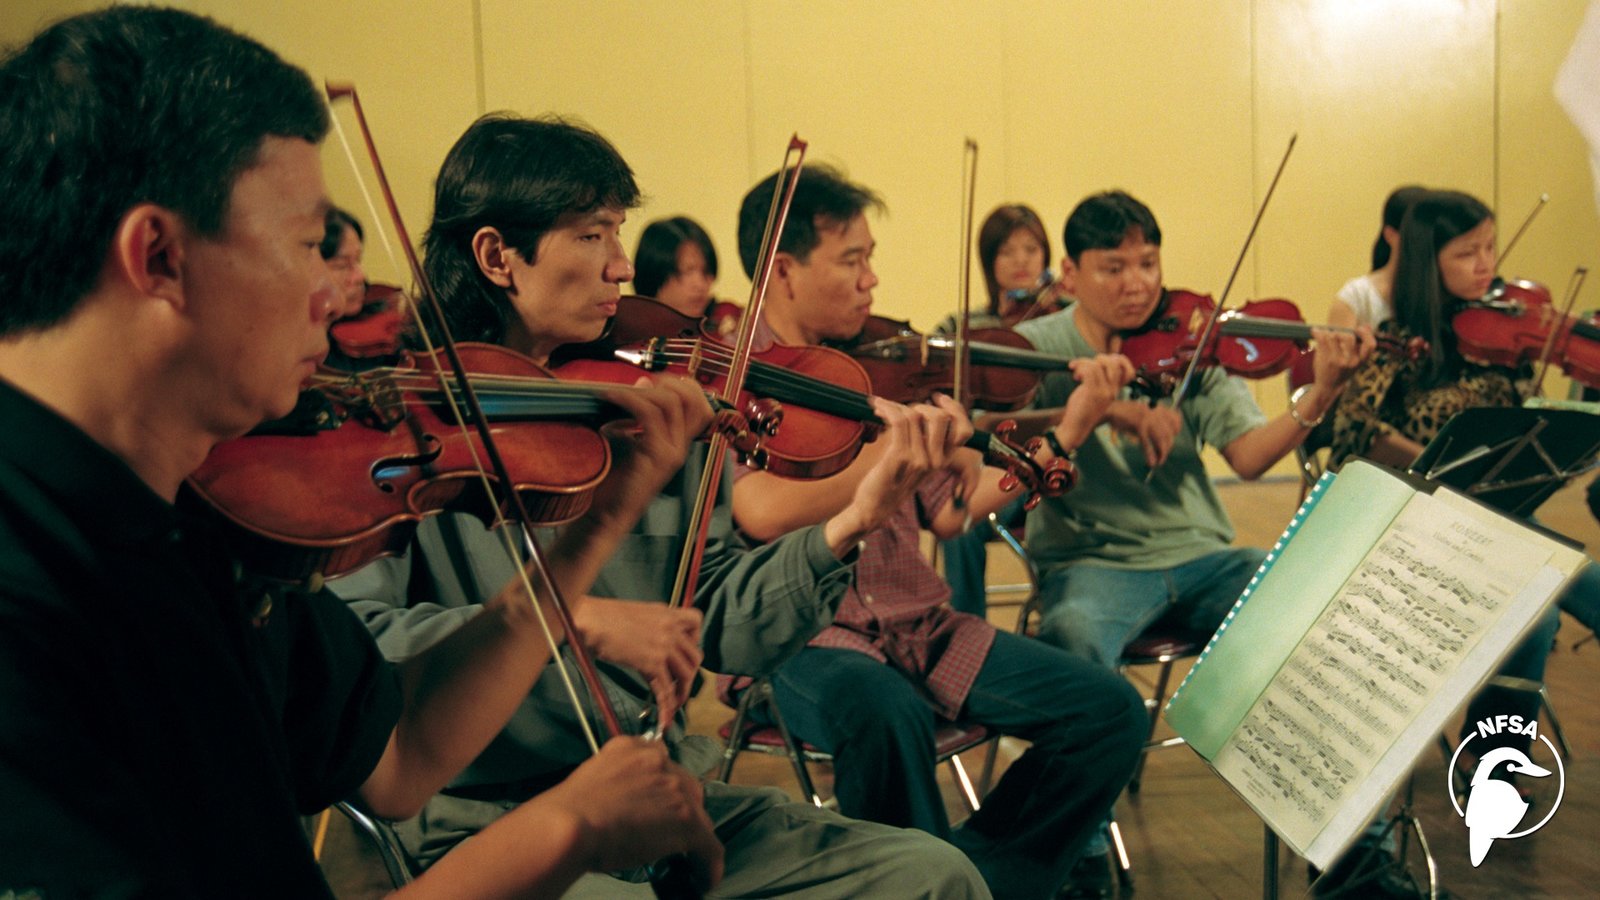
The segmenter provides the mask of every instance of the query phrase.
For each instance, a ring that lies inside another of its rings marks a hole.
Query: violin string
[[[756,393],[772,393],[777,400],[858,421],[876,421],[876,416],[866,395],[848,390],[821,380],[791,372],[781,368],[752,365],[749,380]],[[723,370],[713,363],[704,367],[714,374],[723,374]]]
[[[771,383],[809,391],[840,404],[859,406],[863,409],[871,409],[866,394],[771,364],[757,361],[752,363],[752,370],[758,372]],[[715,375],[724,374],[729,357],[723,348],[693,340],[687,341],[668,340],[665,344],[664,357],[671,362],[690,363],[697,358],[710,364],[707,368]],[[701,346],[699,351],[678,348],[693,348],[698,342]]]

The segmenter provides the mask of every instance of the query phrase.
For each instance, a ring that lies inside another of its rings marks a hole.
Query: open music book
[[[1356,838],[1449,719],[1588,560],[1573,546],[1450,490],[1356,459],[1320,480],[1165,710],[1168,721],[1285,842],[1312,863],[1325,869]]]

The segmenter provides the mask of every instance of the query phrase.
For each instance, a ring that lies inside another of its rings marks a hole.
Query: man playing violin
[[[775,699],[792,732],[835,756],[835,796],[846,814],[925,830],[949,839],[969,855],[997,897],[1051,897],[1131,773],[1147,720],[1137,695],[1116,676],[1052,648],[998,631],[979,618],[947,608],[948,588],[919,551],[921,527],[948,538],[1013,497],[998,488],[999,472],[985,468],[979,479],[975,453],[961,446],[973,431],[965,410],[942,396],[918,420],[937,462],[885,524],[865,536],[855,579],[832,625],[780,669],[772,680]],[[877,280],[871,265],[874,244],[866,212],[882,205],[874,194],[824,166],[803,170],[776,256],[764,317],[769,339],[800,346],[853,338],[867,321]],[[938,718],[967,720],[1033,741],[1030,749],[1012,764],[980,809],[960,829],[950,829],[935,775],[933,732]],[[741,529],[757,539],[771,540],[837,513],[874,465],[876,451],[870,444],[860,459],[835,477],[802,482],[744,470],[734,488],[734,512]],[[1125,359],[1107,356],[1074,364],[1083,387],[1060,417],[1057,440],[1063,448],[1077,445],[1132,372]],[[747,272],[752,271],[773,191],[774,175],[748,192],[740,210],[740,252]]]
[[[716,512],[694,605],[685,609],[666,606],[706,448],[672,448],[677,465],[666,484],[623,483],[621,490],[648,501],[648,510],[604,569],[577,612],[577,625],[603,666],[603,681],[624,722],[643,727],[664,722],[666,745],[689,771],[710,768],[717,751],[706,738],[686,738],[676,712],[688,697],[700,663],[722,672],[763,676],[830,620],[845,590],[859,537],[899,502],[927,466],[910,442],[913,412],[884,404],[880,411],[891,423],[884,463],[832,520],[752,552],[733,535],[725,503]],[[627,214],[640,200],[633,173],[610,143],[592,131],[558,120],[494,114],[474,122],[448,153],[435,184],[434,218],[425,238],[426,270],[457,338],[498,343],[542,363],[562,344],[594,341],[617,310],[620,285],[635,274],[619,240]],[[716,896],[854,897],[878,891],[888,896],[966,897],[983,894],[981,882],[960,854],[921,834],[848,820],[768,789],[708,783],[703,802],[726,849],[726,877]],[[406,556],[381,561],[332,584],[370,626],[385,654],[401,660],[480,617],[483,601],[513,573],[496,536],[469,515],[448,515],[423,524]],[[459,842],[493,822],[518,801],[562,780],[589,752],[570,703],[553,671],[539,681],[493,747],[428,805],[423,816],[397,825],[408,851],[425,864],[448,865]],[[575,896],[651,896],[649,887],[599,875],[576,885]],[[623,495],[603,489],[589,514],[559,533],[593,527]],[[657,376],[660,383],[691,384],[671,376]]]
[[[549,658],[527,601],[490,603],[472,623],[396,672],[348,610],[331,596],[266,588],[237,571],[209,520],[201,523],[173,505],[183,482],[214,446],[288,410],[322,355],[337,300],[318,249],[327,204],[317,146],[328,126],[326,107],[306,75],[253,41],[186,12],[128,5],[64,20],[0,61],[0,203],[9,226],[0,244],[0,403],[7,426],[0,441],[0,793],[8,804],[0,832],[0,896],[329,897],[299,818],[353,793],[380,815],[407,816],[488,744]],[[699,787],[657,745],[618,740],[559,787],[511,814],[468,852],[405,890],[403,896],[557,894],[585,870],[634,865],[682,852],[714,880],[721,852],[699,803]],[[625,400],[669,441],[705,424],[690,394],[665,388]],[[568,578],[616,544],[597,532],[591,546],[566,545]]]
[[[1370,330],[1358,335],[1316,329],[1315,382],[1294,409],[1270,420],[1259,409],[1243,381],[1217,368],[1203,369],[1181,409],[1122,398],[1109,405],[1101,422],[1077,451],[1081,485],[1067,496],[1044,501],[1029,515],[1027,549],[1044,570],[1040,593],[1043,616],[1038,635],[1042,640],[1115,670],[1124,646],[1158,619],[1205,637],[1214,631],[1263,560],[1263,550],[1230,547],[1235,532],[1200,458],[1201,445],[1215,446],[1241,479],[1256,479],[1301,441],[1329,410],[1352,371],[1372,350]],[[1161,231],[1148,207],[1122,191],[1090,195],[1071,212],[1064,227],[1063,286],[1077,301],[1061,312],[1020,324],[1016,330],[1044,352],[1079,358],[1118,349],[1123,334],[1142,327],[1162,301]],[[1075,390],[1072,378],[1054,374],[1044,378],[1034,404],[1042,409],[1061,405]]]

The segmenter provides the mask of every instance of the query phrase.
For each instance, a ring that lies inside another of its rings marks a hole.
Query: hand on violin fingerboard
[[[1350,332],[1313,327],[1311,333],[1316,349],[1313,365],[1313,384],[1329,393],[1329,405],[1354,373],[1372,354],[1377,346],[1371,326],[1362,325]]]
[[[637,510],[634,518],[683,465],[691,444],[711,424],[712,412],[702,389],[693,382],[677,376],[660,375],[641,377],[633,390],[608,393],[606,398],[632,413],[633,425],[620,431],[627,439],[613,442],[616,458],[612,470],[601,490],[606,502],[597,497],[594,508],[597,512]]]
[[[1075,359],[1068,365],[1078,383],[1069,396],[1057,428],[1057,437],[1064,446],[1074,448],[1080,445],[1100,422],[1104,420],[1111,405],[1117,398],[1122,388],[1132,381],[1135,374],[1134,366],[1127,358],[1119,354],[1100,354],[1092,358]]]

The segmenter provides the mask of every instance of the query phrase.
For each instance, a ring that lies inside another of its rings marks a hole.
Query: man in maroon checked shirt
[[[1042,643],[996,630],[982,619],[947,608],[948,587],[919,551],[921,528],[947,539],[1012,499],[998,488],[999,471],[978,468],[977,453],[960,447],[972,431],[966,412],[946,397],[919,408],[930,453],[949,456],[950,465],[928,477],[891,521],[865,538],[854,584],[833,622],[772,678],[777,703],[794,733],[835,756],[836,797],[844,814],[894,825],[920,828],[950,840],[970,855],[997,898],[1053,897],[1130,775],[1149,722],[1138,695],[1117,675]],[[877,279],[870,265],[874,243],[865,213],[883,206],[875,194],[823,166],[803,171],[777,254],[764,312],[766,338],[790,345],[812,345],[855,338],[867,320]],[[936,781],[933,737],[937,718],[970,720],[1032,743],[960,829],[951,830]],[[764,541],[839,512],[876,455],[870,443],[854,465],[827,480],[793,481],[762,472],[743,472],[734,489],[734,515],[745,533]],[[1111,354],[1073,363],[1080,384],[1048,438],[1043,457],[1069,454],[1087,435],[1133,370],[1125,358]],[[773,175],[747,193],[740,211],[740,252],[747,272],[751,271],[772,195]]]

